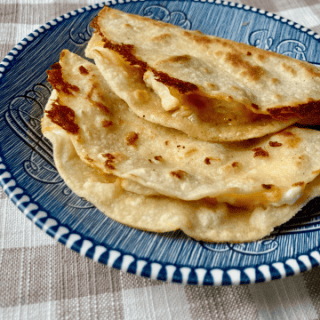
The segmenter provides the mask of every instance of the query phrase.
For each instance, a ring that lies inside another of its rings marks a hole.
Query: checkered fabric
[[[320,319],[320,268],[296,276],[261,284],[221,287],[204,287],[172,284],[154,281],[121,272],[81,256],[52,239],[28,220],[11,202],[0,188],[0,319],[6,320],[27,319],[33,320],[56,319],[84,320],[95,319],[132,319],[186,320],[233,319],[237,320],[270,319],[278,319],[303,320]],[[99,0],[0,0],[0,55],[1,59],[26,35],[42,24],[69,11],[97,2]],[[275,13],[320,33],[320,0],[247,0],[240,2]]]

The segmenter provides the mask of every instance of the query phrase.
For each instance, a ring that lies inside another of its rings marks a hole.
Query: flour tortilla
[[[211,242],[240,242],[257,240],[271,233],[274,227],[286,222],[300,210],[307,201],[319,194],[320,188],[320,177],[307,185],[304,195],[292,206],[286,205],[279,207],[268,206],[267,208],[258,207],[253,210],[242,210],[231,207],[225,204],[211,204],[201,200],[197,201],[185,201],[162,196],[146,196],[126,191],[121,186],[121,179],[114,176],[105,174],[99,170],[91,167],[81,161],[73,146],[69,134],[60,127],[48,122],[43,134],[52,142],[54,149],[54,160],[58,171],[68,186],[78,195],[85,198],[109,217],[128,226],[148,231],[159,232],[166,232],[180,229],[195,239]]]
[[[161,126],[141,119],[131,112],[126,103],[117,97],[109,88],[107,83],[93,64],[67,51],[61,53],[60,65],[64,81],[70,86],[78,89],[73,94],[67,93],[57,86],[53,96],[46,107],[46,112],[50,111],[56,100],[61,104],[73,109],[79,130],[79,134],[70,134],[70,138],[82,161],[105,172],[127,180],[123,187],[130,190],[140,189],[139,194],[152,195],[160,194],[189,201],[211,197],[217,201],[239,206],[275,205],[292,204],[301,196],[306,185],[317,177],[320,171],[320,133],[314,130],[291,128],[276,134],[247,142],[223,144],[213,143],[196,140],[179,131]],[[45,116],[43,123],[43,131],[47,130],[51,120]],[[133,134],[138,137],[132,144],[128,143],[128,136]],[[54,83],[54,70],[49,72],[49,82]],[[107,127],[102,126],[105,121],[113,123]],[[82,66],[88,72],[83,74],[79,71]]]
[[[207,36],[197,31],[188,31],[172,25],[105,7],[99,14],[93,24],[96,30],[86,50],[86,55],[93,59],[115,93],[127,102],[133,112],[149,121],[180,130],[193,137],[208,141],[236,141],[259,137],[278,131],[302,119],[306,118],[313,112],[320,109],[320,71],[313,65],[272,52],[265,51],[251,46],[212,36]]]

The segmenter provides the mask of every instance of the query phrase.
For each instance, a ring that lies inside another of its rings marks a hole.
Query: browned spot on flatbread
[[[254,151],[254,157],[269,157],[269,153],[265,150],[260,147],[258,147],[251,150]]]
[[[206,163],[204,164],[210,165],[211,163],[211,161],[221,161],[221,159],[217,158],[210,157],[206,157],[204,161]],[[196,149],[195,151],[197,151]]]
[[[278,147],[282,146],[282,143],[280,143],[276,141],[269,141],[269,145],[272,147]]]
[[[193,58],[189,55],[182,55],[180,56],[173,56],[167,59],[161,61],[161,63],[182,63],[180,64],[188,62]]]
[[[179,178],[177,179],[182,179],[186,174],[186,172],[181,170],[176,170],[178,171],[173,171],[169,173],[174,177]]]
[[[292,75],[295,76],[297,73],[292,67],[284,62],[282,64],[283,69]]]
[[[141,102],[142,103],[146,103],[150,98],[149,94],[144,90],[137,89],[139,90],[135,90],[134,93],[135,98]]]
[[[265,189],[270,190],[271,189],[273,185],[271,184],[262,184],[262,187]]]
[[[110,112],[108,108],[102,103],[101,102],[93,101],[91,100],[94,106],[100,109],[100,110],[106,114],[110,114]]]
[[[106,160],[105,165],[108,169],[113,170],[115,170],[115,168],[113,164],[113,160]]]
[[[78,87],[67,82],[63,79],[62,70],[60,63],[56,63],[50,67],[53,69],[47,71],[48,77],[48,81],[52,86],[55,89],[59,92],[62,92],[69,95],[73,95],[72,91],[79,92],[80,90]]]
[[[241,75],[245,76],[252,80],[256,81],[260,79],[265,73],[265,69],[259,66],[255,65],[253,65],[247,61],[242,58],[241,54],[237,53],[228,52],[226,55],[226,62],[230,62],[233,67],[238,69],[242,69]]]
[[[186,31],[185,32],[184,30],[183,35],[191,39],[199,44],[209,44],[213,42],[213,39],[209,38],[210,37],[203,35],[200,31],[196,32],[198,33],[197,35],[194,31],[193,33]]]
[[[320,77],[320,73],[319,68],[314,66],[310,64],[308,64],[301,62],[302,65],[311,76],[316,77]]]
[[[87,155],[85,156],[85,160],[90,161],[88,162],[93,162],[94,160]]]
[[[78,134],[79,130],[79,126],[75,123],[75,114],[74,110],[68,107],[69,106],[61,105],[58,100],[52,104],[52,106],[51,110],[45,111],[47,115],[48,118],[54,123],[58,125],[63,129],[68,132],[72,134]]]
[[[84,66],[80,66],[79,69],[80,73],[83,75],[88,75],[89,73],[89,72]]]
[[[97,29],[99,28],[98,23],[98,21],[99,17],[97,16],[95,16],[91,22],[90,25],[92,28]]]
[[[257,59],[259,60],[257,61],[264,62],[267,56],[262,54],[258,54]]]
[[[249,68],[247,69],[249,70],[243,71],[241,73],[242,76],[246,76],[252,80],[254,81],[258,81],[265,72],[265,69],[259,66],[253,66]]]
[[[233,168],[238,168],[239,166],[239,162],[233,162],[232,165]]]
[[[126,142],[128,146],[133,145],[133,146],[137,144],[136,143],[138,139],[139,136],[138,135],[136,132],[129,132],[126,136]]]
[[[163,160],[162,156],[155,156],[154,159],[158,161],[163,161]]]
[[[304,186],[305,182],[302,181],[292,184],[293,187],[298,186]]]
[[[278,133],[278,135],[284,136],[286,140],[285,145],[289,146],[287,147],[295,148],[300,143],[301,139],[300,137],[293,133],[289,131],[283,130]]]
[[[154,42],[160,41],[167,40],[165,39],[170,39],[172,37],[171,34],[165,33],[163,34],[162,34],[155,36],[151,38],[151,41],[156,41]]]
[[[270,80],[273,85],[276,85],[280,83],[280,80],[276,78],[271,78]]]
[[[115,159],[115,156],[110,153],[105,153],[107,154],[103,154],[101,155],[109,160],[111,160]]]
[[[320,112],[320,101],[308,101],[310,102],[304,104],[300,104],[296,106],[284,106],[276,108],[268,108],[267,111],[271,116],[273,118],[277,120],[284,121],[293,118],[298,118],[303,119],[311,116],[314,114],[319,114]]]
[[[187,150],[184,155],[186,157],[187,157],[198,151],[197,149],[193,148],[194,149]]]
[[[176,89],[182,94],[189,92],[197,91],[198,87],[194,84],[189,82],[187,82],[171,77],[167,74],[163,72],[155,70],[156,69],[151,69],[155,76],[155,79],[160,82],[168,86],[174,87]]]
[[[108,120],[103,120],[102,123],[102,127],[107,128],[113,125],[113,122]]]
[[[212,90],[218,90],[218,88],[219,88],[216,84],[207,82],[205,85],[206,87]]]

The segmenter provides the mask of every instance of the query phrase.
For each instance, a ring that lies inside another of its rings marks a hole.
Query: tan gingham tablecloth
[[[221,287],[212,287],[186,286],[145,279],[113,269],[81,256],[57,242],[39,229],[17,209],[0,188],[0,319],[28,319],[32,320],[57,319],[83,320],[96,319],[138,319],[180,320],[231,319],[239,320],[268,319],[308,320],[320,318],[320,267],[296,276],[261,284]],[[67,1],[59,0],[0,0],[0,61],[12,49],[14,45],[39,26],[69,11],[98,2],[94,0]],[[320,33],[320,0],[247,0],[239,2],[272,12],[301,24]]]

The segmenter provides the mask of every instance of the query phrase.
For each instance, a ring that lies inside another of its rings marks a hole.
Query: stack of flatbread
[[[286,222],[300,210],[306,202],[320,193],[320,132],[295,126],[296,122],[305,121],[319,114],[320,104],[320,71],[312,65],[272,52],[212,36],[206,36],[197,31],[187,31],[172,25],[125,13],[105,7],[92,22],[95,32],[86,49],[87,57],[95,60],[94,64],[66,50],[61,53],[60,60],[48,72],[48,80],[54,88],[41,123],[43,133],[53,144],[56,167],[68,186],[76,193],[91,202],[109,217],[129,226],[149,231],[164,232],[180,229],[195,239],[218,242],[240,242],[257,240],[271,233],[274,227]]]

